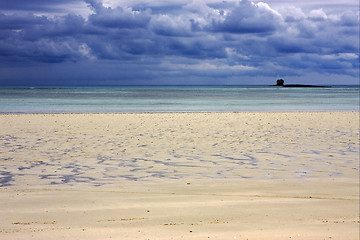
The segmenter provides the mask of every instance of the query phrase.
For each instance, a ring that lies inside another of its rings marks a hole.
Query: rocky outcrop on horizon
[[[288,87],[309,87],[307,88],[314,87],[320,87],[324,88],[329,87],[331,86],[327,86],[311,85],[295,84],[283,84],[286,82],[282,79],[278,79],[275,86]]]

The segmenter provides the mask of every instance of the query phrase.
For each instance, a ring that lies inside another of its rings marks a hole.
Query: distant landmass
[[[316,87],[325,88],[330,88],[330,86],[324,86],[316,85],[312,85],[296,84],[284,84],[285,81],[282,79],[278,79],[276,85],[272,85],[275,86],[288,87],[297,88],[295,87],[311,88]]]

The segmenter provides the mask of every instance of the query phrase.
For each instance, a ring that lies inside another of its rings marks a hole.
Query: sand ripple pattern
[[[99,186],[127,181],[147,181],[157,178],[175,179],[200,178],[302,178],[352,176],[359,173],[359,145],[358,112],[323,112],[321,113],[172,113],[150,114],[70,114],[0,115],[0,187],[23,185],[84,185]]]

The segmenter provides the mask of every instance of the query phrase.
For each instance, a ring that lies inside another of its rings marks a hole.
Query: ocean
[[[170,112],[253,112],[318,111],[359,111],[359,86],[333,86],[329,88],[287,88],[267,86],[118,86],[114,87],[0,87],[0,113],[125,113]]]

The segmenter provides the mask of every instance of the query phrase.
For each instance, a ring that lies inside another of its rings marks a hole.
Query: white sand
[[[359,112],[325,112],[321,113],[186,113],[152,114],[66,114],[44,115],[0,115],[0,162],[0,239],[214,239],[359,239]]]

